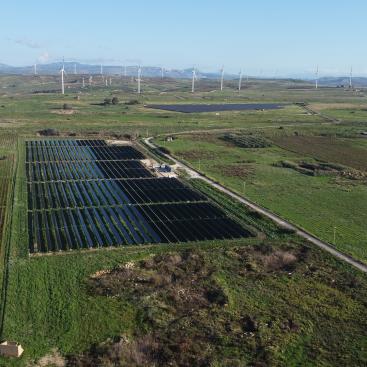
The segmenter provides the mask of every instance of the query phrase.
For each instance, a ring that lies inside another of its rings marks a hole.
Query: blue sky
[[[124,62],[180,68],[195,65],[201,69],[218,70],[223,63],[227,71],[236,72],[241,68],[253,74],[280,74],[298,72],[312,72],[319,63],[320,71],[326,74],[347,74],[352,63],[356,74],[367,74],[367,48],[366,44],[367,26],[367,2],[363,0],[231,0],[224,1],[210,0],[144,0],[136,1],[114,0],[102,1],[88,0],[82,1],[14,0],[2,2],[0,17],[0,63],[23,65],[60,60],[64,55],[66,59],[92,63],[119,64]]]

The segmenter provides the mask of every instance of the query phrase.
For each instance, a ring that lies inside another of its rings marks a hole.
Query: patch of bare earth
[[[246,178],[254,174],[254,168],[251,164],[235,163],[237,164],[220,165],[216,165],[213,167],[227,177],[233,177]]]
[[[65,358],[61,356],[57,349],[53,349],[51,353],[39,359],[36,363],[30,364],[29,363],[28,367],[65,367],[66,365],[66,360]]]
[[[210,152],[198,149],[192,149],[189,151],[183,151],[177,152],[177,156],[185,160],[189,161],[201,159],[205,160],[213,158],[213,154]]]
[[[72,115],[76,113],[76,111],[74,110],[69,110],[58,109],[54,110],[51,110],[51,113],[55,114],[64,115]]]
[[[107,340],[103,343],[93,346],[83,354],[68,356],[67,366],[77,367],[96,366],[193,366],[203,367],[211,365],[220,358],[222,365],[234,365],[232,357],[223,356],[223,349],[229,345],[240,353],[245,353],[244,348],[252,350],[254,360],[252,365],[265,366],[269,359],[268,353],[263,350],[263,341],[258,335],[262,326],[255,316],[252,316],[246,308],[241,309],[238,314],[233,314],[228,306],[229,300],[225,291],[216,280],[217,269],[200,250],[186,250],[181,253],[159,255],[137,262],[124,264],[111,270],[97,272],[88,279],[87,284],[90,293],[94,295],[118,298],[135,302],[140,309],[139,318],[148,331],[129,337],[122,335]],[[257,247],[234,248],[230,250],[233,255],[230,266],[234,277],[241,276],[243,271],[249,274],[262,273],[268,276],[275,272],[288,272],[297,268],[297,263],[306,256],[303,252],[298,253],[292,248],[274,249],[270,246],[262,245]],[[285,333],[298,332],[299,326],[291,319],[278,320]],[[272,327],[270,320],[267,329]]]
[[[345,103],[314,103],[309,106],[315,111],[320,112],[324,110],[337,109],[356,109],[367,108],[367,105],[358,103],[359,104]]]
[[[365,149],[353,146],[351,142],[346,140],[333,137],[313,136],[283,136],[281,137],[273,137],[272,141],[277,145],[284,149],[303,155],[309,156],[322,161],[336,163],[357,169],[358,170],[367,171],[367,150]]]

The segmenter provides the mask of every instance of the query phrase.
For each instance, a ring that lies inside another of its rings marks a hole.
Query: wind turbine
[[[100,68],[100,75],[104,76],[103,75],[103,66],[101,63]]]
[[[89,77],[89,85],[91,88],[92,85],[93,77],[91,74]]]
[[[352,88],[353,87],[352,83],[353,73],[353,68],[351,65],[350,71],[349,84],[349,88]]]
[[[77,72],[77,66],[75,62],[74,67],[74,73],[76,76]]]
[[[242,70],[241,68],[239,75],[239,80],[238,89],[239,93],[241,91],[242,81]]]
[[[164,73],[165,71],[164,67],[161,67],[161,79],[165,78],[164,77]]]
[[[197,77],[196,75],[196,71],[195,68],[193,68],[192,73],[192,91],[190,92],[194,93],[195,91],[195,81]]]
[[[35,62],[34,67],[34,75],[37,75],[37,65]]]
[[[221,71],[221,75],[220,86],[220,90],[223,91],[224,77],[224,66],[222,66]]]
[[[315,76],[315,88],[318,89],[318,84],[319,72],[319,68],[317,64],[317,66]]]
[[[64,77],[66,74],[64,66],[64,58],[63,61],[62,67],[60,71],[61,75],[61,92],[64,96],[65,92],[64,81]]]
[[[137,93],[140,94],[141,94],[141,78],[142,70],[140,66],[138,68],[138,75],[137,80],[138,86]]]
[[[83,76],[82,81],[82,87],[85,88],[85,80]]]

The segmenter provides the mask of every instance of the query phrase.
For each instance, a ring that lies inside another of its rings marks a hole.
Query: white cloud
[[[41,63],[45,63],[49,61],[50,57],[49,53],[46,51],[47,52],[43,52],[38,58],[38,61]]]

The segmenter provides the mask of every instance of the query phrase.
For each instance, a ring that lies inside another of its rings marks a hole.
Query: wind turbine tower
[[[317,65],[315,76],[315,89],[318,89],[318,84],[319,72],[319,68]]]
[[[104,76],[103,75],[103,66],[101,63],[100,68],[100,75]]]
[[[165,78],[164,77],[164,71],[165,73],[164,67],[161,67],[161,79]]]
[[[82,87],[85,88],[85,80],[83,76],[82,81]]]
[[[138,86],[137,93],[140,94],[141,94],[141,75],[142,71],[140,65],[138,68],[138,79],[137,77]]]
[[[353,68],[351,65],[350,71],[349,84],[349,88],[352,88],[353,86],[352,82],[353,74]]]
[[[196,76],[196,72],[195,68],[193,68],[192,73],[192,93],[196,92],[195,91],[195,84]]]
[[[64,65],[64,60],[62,66],[62,67],[60,71],[61,75],[61,92],[64,96],[65,92],[64,79],[65,74],[66,76]]]
[[[77,72],[77,66],[75,62],[74,67],[74,73],[76,76]]]
[[[37,64],[34,64],[34,75],[37,75]]]
[[[241,91],[242,81],[242,70],[241,68],[239,75],[239,80],[238,89],[239,93]]]
[[[224,66],[222,66],[221,71],[221,75],[220,86],[220,90],[223,91],[224,77]]]

